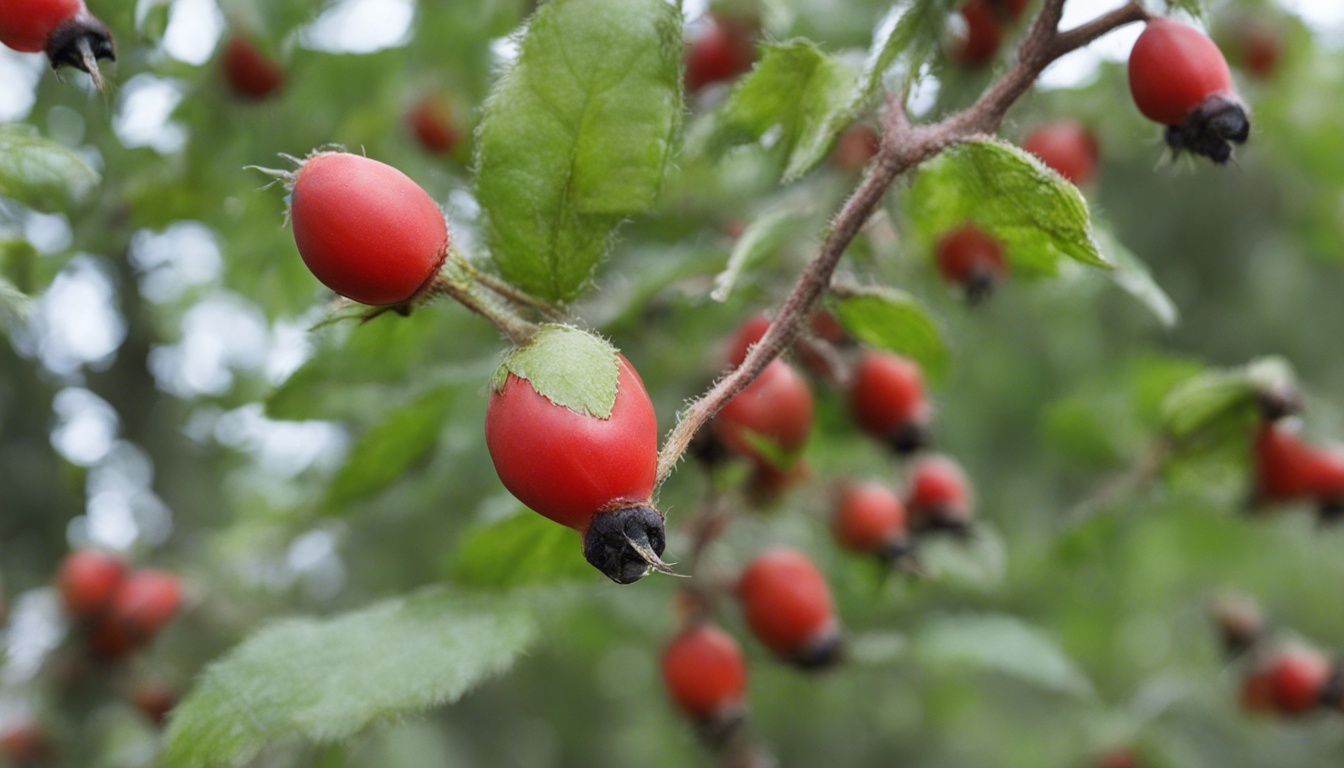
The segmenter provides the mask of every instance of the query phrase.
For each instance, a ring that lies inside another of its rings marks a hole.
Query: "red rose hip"
[[[500,480],[515,497],[537,513],[579,532],[584,538],[584,553],[589,562],[618,583],[630,583],[644,576],[650,567],[667,570],[659,558],[666,544],[662,516],[650,505],[657,472],[657,426],[654,410],[640,378],[624,357],[616,354],[617,376],[616,396],[609,415],[603,418],[558,404],[537,391],[532,383],[509,370],[491,391],[485,422],[487,447]],[[551,329],[550,333],[581,333],[570,329]]]
[[[115,44],[108,28],[90,13],[82,0],[0,0],[0,42],[17,51],[29,53],[45,52],[53,69],[63,64],[75,67],[89,73],[99,90],[103,91],[103,83],[96,59],[116,60]]]
[[[911,470],[906,505],[912,527],[917,531],[945,531],[958,535],[969,535],[973,508],[973,502],[966,477],[959,464],[944,456],[927,456],[918,460]]]
[[[1095,136],[1081,123],[1071,120],[1063,120],[1040,126],[1032,131],[1023,142],[1023,148],[1040,159],[1043,163],[1077,186],[1086,185],[1094,176],[1099,154],[1099,147]]]
[[[276,93],[284,86],[285,74],[280,64],[266,55],[248,38],[242,35],[234,35],[223,45],[221,63],[224,78],[231,91],[238,96],[250,100],[262,100]]]
[[[397,305],[413,300],[432,282],[448,253],[449,235],[442,211],[423,189],[396,168],[362,156],[341,152],[319,152],[306,159],[292,180],[290,214],[296,245],[306,265],[320,281],[330,289],[357,302],[372,305]]]
[[[744,659],[736,641],[724,631],[710,624],[699,624],[683,631],[669,643],[663,654],[661,671],[664,683],[672,700],[683,713],[697,721],[720,721],[740,714],[747,679]]]
[[[1143,116],[1166,126],[1164,140],[1176,151],[1186,150],[1209,157],[1216,163],[1225,163],[1232,155],[1231,143],[1244,143],[1248,138],[1250,125],[1245,106],[1234,92],[1229,67],[1220,50],[1207,35],[1195,28],[1166,18],[1151,19],[1134,45],[1128,61],[1128,73],[1131,95]]]
[[[55,583],[67,611],[80,621],[89,622],[99,618],[110,606],[114,596],[126,578],[127,566],[119,556],[97,550],[86,549],[73,552],[62,561],[56,576]]]
[[[1007,268],[1003,245],[978,227],[968,223],[943,234],[936,242],[934,247],[936,264],[939,272],[946,281],[962,288],[969,302],[976,303],[987,298],[1006,274]]]
[[[109,613],[108,621],[119,627],[135,645],[148,644],[175,615],[181,607],[182,595],[181,582],[175,575],[155,569],[141,569],[127,577],[115,594]]]
[[[854,369],[848,397],[850,410],[856,423],[865,432],[885,442],[898,453],[910,453],[927,444],[930,409],[924,397],[922,379],[918,365],[903,357],[885,352],[869,351],[860,358]]]
[[[821,573],[807,556],[796,550],[781,548],[764,552],[750,562],[739,578],[737,592],[746,621],[754,636],[781,658],[804,668],[822,668],[839,661],[841,646],[840,625],[835,615],[830,591]]]
[[[837,494],[832,524],[837,541],[848,550],[861,554],[876,554],[893,560],[906,555],[909,551],[905,508],[895,493],[880,482],[850,482],[842,486]]]
[[[774,463],[770,454],[759,447],[755,441],[765,441],[784,454],[795,454],[804,446],[810,433],[814,406],[812,393],[806,381],[787,363],[777,359],[769,364],[755,380],[724,405],[711,424],[715,434],[729,450],[760,463]]]
[[[406,117],[407,124],[422,147],[431,154],[440,155],[451,153],[464,136],[454,120],[452,111],[444,97],[435,93],[423,95],[412,107]]]
[[[688,91],[695,92],[713,83],[731,80],[751,69],[755,59],[755,50],[747,24],[739,20],[709,16],[709,25],[701,34],[687,43],[685,54],[685,83]]]

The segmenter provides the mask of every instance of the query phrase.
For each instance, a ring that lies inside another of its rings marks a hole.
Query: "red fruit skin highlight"
[[[80,0],[0,0],[0,42],[17,51],[28,53],[44,52],[50,34],[64,22],[82,13],[88,14]]]
[[[857,424],[867,433],[880,439],[886,439],[909,425],[926,422],[930,412],[924,397],[922,379],[918,365],[907,359],[890,353],[871,351],[863,355],[855,367],[849,397],[850,410]]]
[[[362,156],[340,152],[322,152],[307,158],[294,179],[290,205],[290,217],[298,250],[306,265],[326,287],[357,302],[372,305],[396,305],[413,299],[436,275],[450,247],[447,225],[440,208],[420,186],[395,168]]]
[[[702,624],[687,629],[672,640],[664,651],[661,670],[665,686],[674,702],[683,713],[696,720],[710,720],[722,717],[740,708],[747,681],[745,663],[739,646],[731,636],[714,625]]]
[[[832,523],[837,541],[846,549],[861,554],[879,553],[905,539],[906,515],[904,506],[894,492],[882,484],[870,481],[845,484],[839,491]]]
[[[1181,124],[1190,113],[1211,95],[1233,92],[1230,69],[1220,50],[1207,35],[1195,28],[1166,18],[1155,18],[1149,22],[1132,49],[1128,62],[1130,89],[1136,105],[1145,117],[1165,125]]]
[[[781,548],[764,552],[751,561],[740,577],[737,590],[746,621],[754,636],[780,657],[807,665],[820,665],[833,661],[839,629],[829,588],[820,572],[807,556],[795,550]],[[809,658],[819,651],[823,652],[821,658]]]
[[[487,446],[499,477],[507,489],[528,507],[554,521],[585,534],[596,513],[648,503],[654,487],[657,464],[657,426],[654,410],[640,378],[623,356],[618,356],[619,369],[616,400],[609,419],[601,419],[559,406],[535,391],[529,382],[509,373],[502,390],[491,392],[486,417]]]

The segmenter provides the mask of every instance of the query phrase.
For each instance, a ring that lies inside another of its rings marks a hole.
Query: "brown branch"
[[[657,480],[660,484],[667,478],[697,432],[733,397],[758,376],[789,345],[816,299],[828,288],[838,261],[897,178],[947,147],[978,135],[995,132],[1009,108],[1029,90],[1041,73],[1051,62],[1117,27],[1150,18],[1136,0],[1069,31],[1057,31],[1065,0],[1047,0],[1018,50],[1014,65],[986,90],[972,106],[933,125],[911,125],[904,108],[904,95],[889,97],[882,119],[882,139],[878,154],[861,181],[834,219],[817,256],[807,266],[759,342],[750,349],[744,361],[683,410],[682,416],[665,441],[659,455]]]

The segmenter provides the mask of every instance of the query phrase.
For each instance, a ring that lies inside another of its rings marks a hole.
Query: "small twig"
[[[449,257],[478,283],[516,305],[532,308],[552,319],[561,322],[568,322],[568,316],[562,310],[547,302],[523,291],[493,275],[478,269],[454,250]]]
[[[511,308],[502,303],[495,294],[481,290],[482,286],[468,273],[452,269],[458,264],[455,260],[431,284],[428,293],[448,296],[492,323],[515,345],[521,345],[532,339],[539,330],[539,326],[521,317]]]
[[[759,342],[750,349],[745,360],[686,407],[659,453],[657,481],[661,483],[668,477],[696,433],[733,397],[758,376],[797,336],[799,327],[817,298],[827,289],[838,261],[897,178],[949,146],[996,130],[1010,107],[1030,89],[1044,69],[1054,60],[1120,26],[1150,18],[1140,3],[1134,1],[1063,34],[1057,30],[1065,0],[1047,0],[1018,50],[1015,64],[983,93],[972,106],[933,125],[911,125],[904,106],[905,94],[889,96],[882,117],[882,138],[877,157],[833,221],[818,253],[807,266]]]
[[[1097,516],[1127,495],[1144,490],[1158,478],[1172,452],[1173,448],[1168,440],[1158,439],[1152,442],[1133,466],[1111,477],[1099,485],[1095,491],[1072,507],[1065,515],[1063,521],[1065,525],[1077,525]]]

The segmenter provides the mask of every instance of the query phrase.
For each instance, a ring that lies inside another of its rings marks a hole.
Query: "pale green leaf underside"
[[[778,253],[789,237],[796,229],[809,223],[808,212],[795,203],[785,205],[765,212],[749,224],[735,243],[724,270],[716,276],[711,297],[716,301],[725,301],[734,289],[740,276],[747,270],[766,262],[771,256]]]
[[[0,129],[0,194],[30,204],[40,204],[52,198],[79,198],[99,182],[99,176],[80,155],[62,144],[43,138],[25,127],[14,125],[2,125]]]
[[[1046,690],[1079,697],[1094,696],[1094,688],[1088,679],[1056,642],[1040,630],[1009,616],[993,615],[944,616],[929,623],[913,639],[914,656],[924,665],[939,667],[960,667],[975,671],[994,672],[1012,677]]]
[[[1180,384],[1164,400],[1162,406],[1162,424],[1165,432],[1174,438],[1183,439],[1214,428],[1223,423],[1230,423],[1250,414],[1259,393],[1292,391],[1296,389],[1296,377],[1290,365],[1282,358],[1269,357],[1256,360],[1241,368],[1209,370]]]
[[[935,380],[941,378],[947,366],[948,352],[935,322],[920,303],[907,294],[894,289],[871,287],[853,291],[836,303],[836,310],[843,327],[866,344],[903,355],[916,361],[928,377]]]
[[[1179,313],[1174,303],[1154,279],[1146,264],[1115,237],[1109,229],[1099,226],[1094,230],[1102,251],[1115,268],[1109,275],[1116,285],[1147,307],[1165,327],[1174,327],[1179,319]]]
[[[1040,276],[1056,274],[1060,260],[1066,257],[1097,268],[1110,266],[1101,253],[1092,231],[1087,204],[1076,187],[1021,149],[1006,142],[986,139],[955,145],[920,168],[904,199],[906,216],[918,241],[928,249],[940,234],[971,221],[1004,243],[1012,276]]]
[[[503,388],[508,372],[528,381],[533,389],[558,405],[603,419],[608,418],[614,408],[619,374],[616,349],[596,335],[568,326],[549,325],[545,327],[528,343],[511,351],[497,372],[494,383],[496,390]]]
[[[786,181],[799,177],[826,156],[837,134],[854,119],[860,93],[856,89],[859,72],[853,66],[825,54],[814,44],[804,39],[764,46],[759,65],[740,82],[715,118],[710,144],[717,152],[738,144],[760,141],[769,132],[777,128],[781,132],[778,139],[788,157],[784,175]]]
[[[174,710],[162,763],[169,768],[203,768],[244,764],[270,743],[295,737],[321,743],[344,739],[377,720],[417,712],[436,705],[454,702],[475,686],[507,669],[538,636],[533,619],[524,608],[499,598],[483,599],[436,590],[405,598],[386,601],[365,609],[333,618],[288,620],[263,629],[208,667],[185,700]]]
[[[611,233],[621,218],[650,206],[659,190],[681,120],[681,19],[677,8],[660,0],[550,0],[535,13],[521,39],[518,61],[499,81],[487,104],[478,137],[477,177],[478,197],[487,215],[486,233],[502,276],[522,288],[545,299],[570,300],[581,291],[608,250]]]

